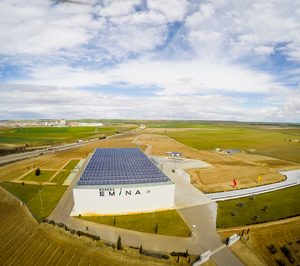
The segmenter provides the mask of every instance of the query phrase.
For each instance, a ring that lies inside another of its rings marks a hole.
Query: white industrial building
[[[105,215],[124,214],[156,211],[170,209],[174,207],[175,184],[140,150],[136,148],[105,148],[103,149],[96,149],[94,153],[85,165],[83,170],[77,183],[73,189],[74,205],[72,215]]]

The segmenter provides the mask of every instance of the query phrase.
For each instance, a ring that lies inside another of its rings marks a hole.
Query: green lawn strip
[[[156,212],[151,213],[147,213],[132,215],[106,216],[82,216],[81,218],[85,220],[91,221],[97,223],[109,225],[114,225],[114,218],[115,220],[115,226],[118,227],[131,230],[149,233],[155,233],[156,224],[158,227],[158,234],[175,236],[186,237],[190,236],[191,232],[185,223],[178,214],[176,210],[172,210],[168,211]]]
[[[60,171],[54,178],[51,182],[57,183],[59,184],[63,184],[64,182],[71,172],[71,170],[62,170],[64,171]]]
[[[252,224],[272,221],[281,219],[300,215],[300,185],[292,187],[250,197],[246,197],[224,201],[218,201],[217,227],[222,228],[239,226]]]
[[[55,171],[41,170],[41,175],[37,176],[35,174],[35,170],[34,170],[29,173],[29,174],[22,178],[22,180],[27,181],[45,182],[49,181],[49,179],[57,172]]]
[[[80,160],[72,160],[62,169],[67,170],[73,170],[77,164],[78,164]]]
[[[53,210],[56,206],[58,202],[67,188],[67,186],[55,185],[44,185],[46,186],[38,185],[29,185],[27,184],[23,185],[19,183],[3,182],[0,185],[11,193],[13,194],[25,203],[31,212],[34,217],[38,222],[42,221],[42,218],[50,215]],[[43,209],[41,208],[43,203]],[[39,194],[39,190],[41,191]]]

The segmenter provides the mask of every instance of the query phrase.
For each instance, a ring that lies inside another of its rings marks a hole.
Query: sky
[[[1,0],[0,7],[0,119],[78,118],[158,119],[227,120],[273,122],[300,122],[300,1],[290,0],[212,0],[79,0],[86,4],[64,3],[48,0]]]

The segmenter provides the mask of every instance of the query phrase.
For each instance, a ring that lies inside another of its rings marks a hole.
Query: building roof
[[[166,182],[170,181],[168,177],[138,148],[97,148],[93,154],[78,181],[78,185],[118,185],[151,183]]]

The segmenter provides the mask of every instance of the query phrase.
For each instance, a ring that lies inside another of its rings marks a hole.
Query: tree
[[[158,233],[158,224],[156,224],[154,231],[156,233]]]
[[[139,254],[142,254],[143,253],[143,249],[142,245],[140,245],[139,252]]]
[[[117,248],[118,250],[122,250],[122,247],[121,238],[119,235],[117,243]]]
[[[188,257],[189,255],[189,253],[188,248],[185,253],[185,257]]]
[[[37,176],[40,176],[41,175],[41,171],[38,167],[35,172],[36,177]]]

